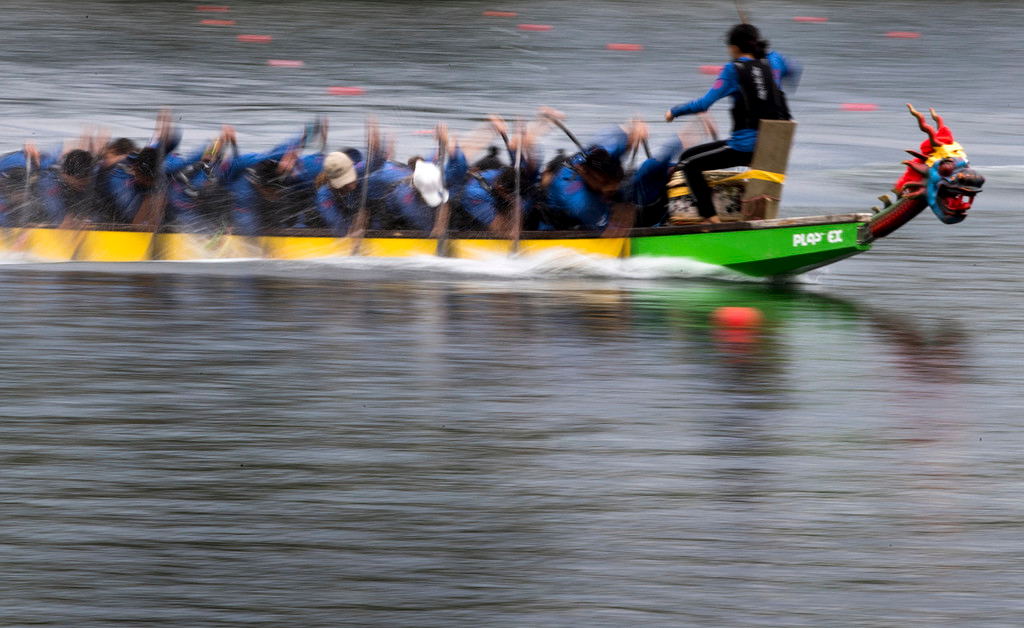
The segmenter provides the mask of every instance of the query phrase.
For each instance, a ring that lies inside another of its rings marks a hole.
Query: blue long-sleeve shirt
[[[347,232],[350,226],[349,220],[356,212],[362,199],[362,190],[367,167],[372,173],[385,166],[384,153],[379,149],[371,153],[368,149],[364,154],[369,158],[354,164],[357,184],[355,189],[341,195],[337,194],[327,183],[316,188],[316,209],[322,221],[331,229],[340,234]],[[371,223],[368,228],[375,228],[378,226]],[[322,170],[322,158],[320,164]]]
[[[223,163],[223,184],[227,186],[232,196],[232,221],[237,233],[244,235],[256,235],[261,227],[259,211],[262,200],[254,182],[245,176],[246,170],[267,159],[280,160],[288,152],[301,146],[304,138],[300,137],[290,139],[266,152],[244,154],[232,157]]]
[[[733,63],[726,63],[711,88],[700,98],[673,107],[670,112],[675,117],[707,111],[717,101],[728,96],[732,97],[734,102],[742,96],[737,71]],[[796,82],[801,71],[799,66],[773,50],[767,54],[765,58],[772,70],[776,83],[781,86],[784,80]],[[741,152],[753,152],[757,139],[757,129],[735,129],[726,143],[729,147]],[[753,60],[751,56],[742,56],[736,61]]]
[[[559,213],[566,222],[574,227],[584,229],[598,229],[606,226],[610,212],[610,204],[601,193],[588,187],[576,169],[585,162],[585,154],[577,153],[555,173],[547,189],[547,203],[550,210]],[[598,138],[596,145],[605,149],[614,158],[621,158],[628,147],[628,137],[625,131],[618,127]]]
[[[412,229],[429,230],[433,225],[436,208],[428,205],[422,199],[411,182],[413,169],[405,165],[389,162],[370,175],[369,191],[371,198],[383,200],[384,209],[389,218],[398,220]],[[468,171],[468,164],[462,150],[457,148],[445,163],[444,172],[445,187],[450,186],[452,182],[457,186],[464,181]]]
[[[485,228],[491,224],[498,213],[496,202],[491,190],[505,168],[496,168],[481,171],[474,175],[468,175],[465,180],[465,184],[461,187],[459,197],[462,208],[481,226]],[[539,173],[533,160],[524,160],[520,182],[521,208],[524,216],[529,213],[532,206],[532,197],[523,195],[522,192],[529,189],[535,182]],[[513,151],[509,151],[509,160],[511,164],[515,164],[515,155]]]
[[[141,206],[143,200],[154,191],[154,187],[164,182],[156,181],[151,185],[144,185],[129,168],[116,167],[110,171],[105,183],[111,193],[115,206],[116,219],[126,223],[131,223]],[[161,167],[164,176],[171,175],[186,165],[180,159],[173,156],[172,152],[180,143],[182,135],[179,129],[173,129],[165,142],[158,138],[151,141],[147,148],[159,149],[164,156],[163,163]]]

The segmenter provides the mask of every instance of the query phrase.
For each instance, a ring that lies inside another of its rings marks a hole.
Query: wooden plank
[[[750,166],[750,170],[759,170],[772,173],[785,174],[788,166],[788,162],[796,126],[795,121],[773,120],[761,120],[759,127],[758,140]],[[770,219],[778,216],[778,207],[784,184],[758,179],[749,179],[746,184],[746,190],[742,198],[744,219]]]

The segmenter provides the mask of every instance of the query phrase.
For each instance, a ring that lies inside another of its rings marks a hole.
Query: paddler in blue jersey
[[[140,150],[136,143],[131,139],[122,137],[106,143],[98,155],[96,171],[94,176],[93,189],[95,200],[94,212],[99,222],[113,223],[118,221],[116,196],[118,171],[126,171],[128,167],[127,162],[128,158]]]
[[[758,125],[761,119],[790,120],[790,113],[781,86],[783,79],[795,79],[800,71],[780,54],[767,52],[768,43],[762,39],[759,30],[751,24],[738,24],[727,33],[726,43],[732,61],[724,66],[710,90],[700,98],[674,107],[665,114],[665,119],[670,122],[680,116],[707,111],[713,103],[729,95],[733,100],[732,117],[734,126],[729,139],[699,145],[686,150],[680,157],[680,164],[697,204],[699,214],[708,222],[720,222],[713,205],[710,188],[702,173],[706,171],[750,164],[757,141]]]
[[[33,183],[40,169],[41,156],[33,144],[26,143],[23,150],[8,153],[0,157],[0,227],[14,227],[32,221],[35,208],[34,187]]]
[[[230,125],[224,125],[219,136],[187,157],[174,154],[167,156],[166,165],[168,180],[167,222],[189,229],[203,231],[226,229],[231,201],[229,192],[220,182],[226,171],[225,159],[229,150],[237,150],[235,131]]]
[[[492,116],[488,119],[495,131],[507,141],[508,162],[513,165],[506,166],[498,155],[498,150],[494,147],[469,170],[455,201],[462,224],[456,223],[455,228],[467,231],[490,231],[504,234],[512,227],[517,190],[516,167],[517,151],[519,155],[519,170],[518,191],[521,215],[520,221],[530,213],[532,202],[528,192],[539,176],[538,160],[534,151],[534,137],[528,128],[510,138],[505,121],[498,116]],[[517,145],[522,139],[522,146]]]
[[[625,201],[619,189],[625,175],[621,160],[623,156],[642,139],[643,126],[632,121],[628,126],[615,128],[599,138],[587,148],[573,155],[556,166],[548,177],[543,177],[534,208],[541,229],[572,230],[598,230],[607,227],[613,206]]]
[[[446,124],[438,124],[436,131],[439,147],[445,147],[446,158],[443,169],[435,163],[415,156],[408,164],[386,163],[369,176],[369,186],[371,228],[429,230],[433,228],[438,208],[450,199],[449,185],[456,191],[465,179],[468,169],[467,160],[453,137],[449,135]]]
[[[164,108],[158,115],[153,137],[148,145],[125,159],[123,168],[111,169],[109,183],[113,195],[115,213],[114,217],[118,222],[133,223],[144,204],[153,211],[152,220],[162,220],[166,203],[166,176],[174,171],[168,169],[168,157],[181,141],[181,131],[172,124],[170,111]]]
[[[320,133],[319,127],[306,128],[302,135],[292,138],[268,151],[243,154],[224,159],[222,182],[230,190],[232,199],[231,222],[233,232],[242,235],[256,235],[263,229],[275,227],[279,216],[279,206],[294,181],[290,179],[300,160],[298,153],[310,138]]]
[[[74,149],[67,152],[58,164],[56,159],[44,154],[38,156],[41,170],[37,188],[47,220],[50,224],[57,226],[71,221],[92,219],[92,201],[91,186],[93,175],[94,159],[89,151],[82,149]]]
[[[683,149],[682,139],[674,136],[653,152],[651,156],[644,160],[624,187],[623,192],[625,200],[636,207],[635,227],[649,227],[664,223],[668,210],[666,191],[677,157]]]
[[[367,126],[368,145],[365,154],[357,149],[348,147],[327,154],[323,159],[320,172],[316,179],[316,209],[322,226],[330,229],[340,235],[348,234],[354,225],[354,220],[363,200],[363,187],[367,182],[367,168],[373,171],[381,167],[384,161],[379,132],[376,122],[371,120]]]

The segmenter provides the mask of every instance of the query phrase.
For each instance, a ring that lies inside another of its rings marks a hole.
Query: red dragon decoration
[[[883,196],[885,207],[869,222],[868,227],[872,239],[888,235],[908,222],[927,207],[931,208],[940,221],[947,224],[953,224],[964,220],[976,194],[980,192],[985,179],[970,167],[965,151],[955,140],[951,131],[934,109],[928,110],[936,126],[928,125],[924,116],[911,105],[907,104],[910,113],[917,119],[919,127],[928,137],[921,143],[919,151],[907,151],[915,158],[903,162],[908,167],[893,188],[897,198],[894,202]]]

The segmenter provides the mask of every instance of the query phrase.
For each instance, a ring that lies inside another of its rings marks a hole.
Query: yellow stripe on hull
[[[482,239],[454,239],[449,242],[450,255],[456,258],[474,260],[486,260],[498,257],[506,257],[512,254],[512,242],[508,240]]]
[[[46,228],[26,228],[21,230],[18,240],[17,248],[33,257],[48,261],[72,261],[83,237],[83,232],[74,230]]]
[[[625,257],[629,255],[629,238],[582,238],[578,239],[523,240],[520,244],[520,253],[527,256],[553,250],[567,250],[583,255],[614,258]]]
[[[248,236],[226,235],[215,236],[181,233],[165,233],[156,235],[154,259],[170,261],[187,261],[211,259],[264,258],[264,252],[257,239]]]
[[[437,248],[437,240],[433,239],[398,238],[366,238],[360,244],[360,255],[371,257],[408,257],[428,255],[435,255]]]
[[[302,259],[352,256],[355,241],[348,238],[294,236],[270,236],[258,237],[177,233],[158,233],[119,231],[82,231],[42,228],[9,228],[1,230],[0,251],[23,253],[47,261],[142,261],[149,260],[188,261],[212,259],[264,258],[275,259]],[[570,238],[526,240],[520,240],[518,255],[529,256],[561,250],[583,255],[612,258],[627,257],[630,253],[629,238]],[[407,257],[436,255],[438,240],[427,238],[365,238],[359,242],[358,255],[373,257]],[[448,241],[449,256],[460,259],[483,260],[512,255],[512,241],[502,239],[454,239]]]
[[[277,259],[303,259],[350,256],[352,251],[352,241],[347,238],[287,236],[267,236],[260,239],[266,257]]]
[[[109,262],[122,262],[147,261],[151,259],[151,251],[154,235],[150,232],[90,231],[81,232],[82,239],[73,259],[80,261]]]

